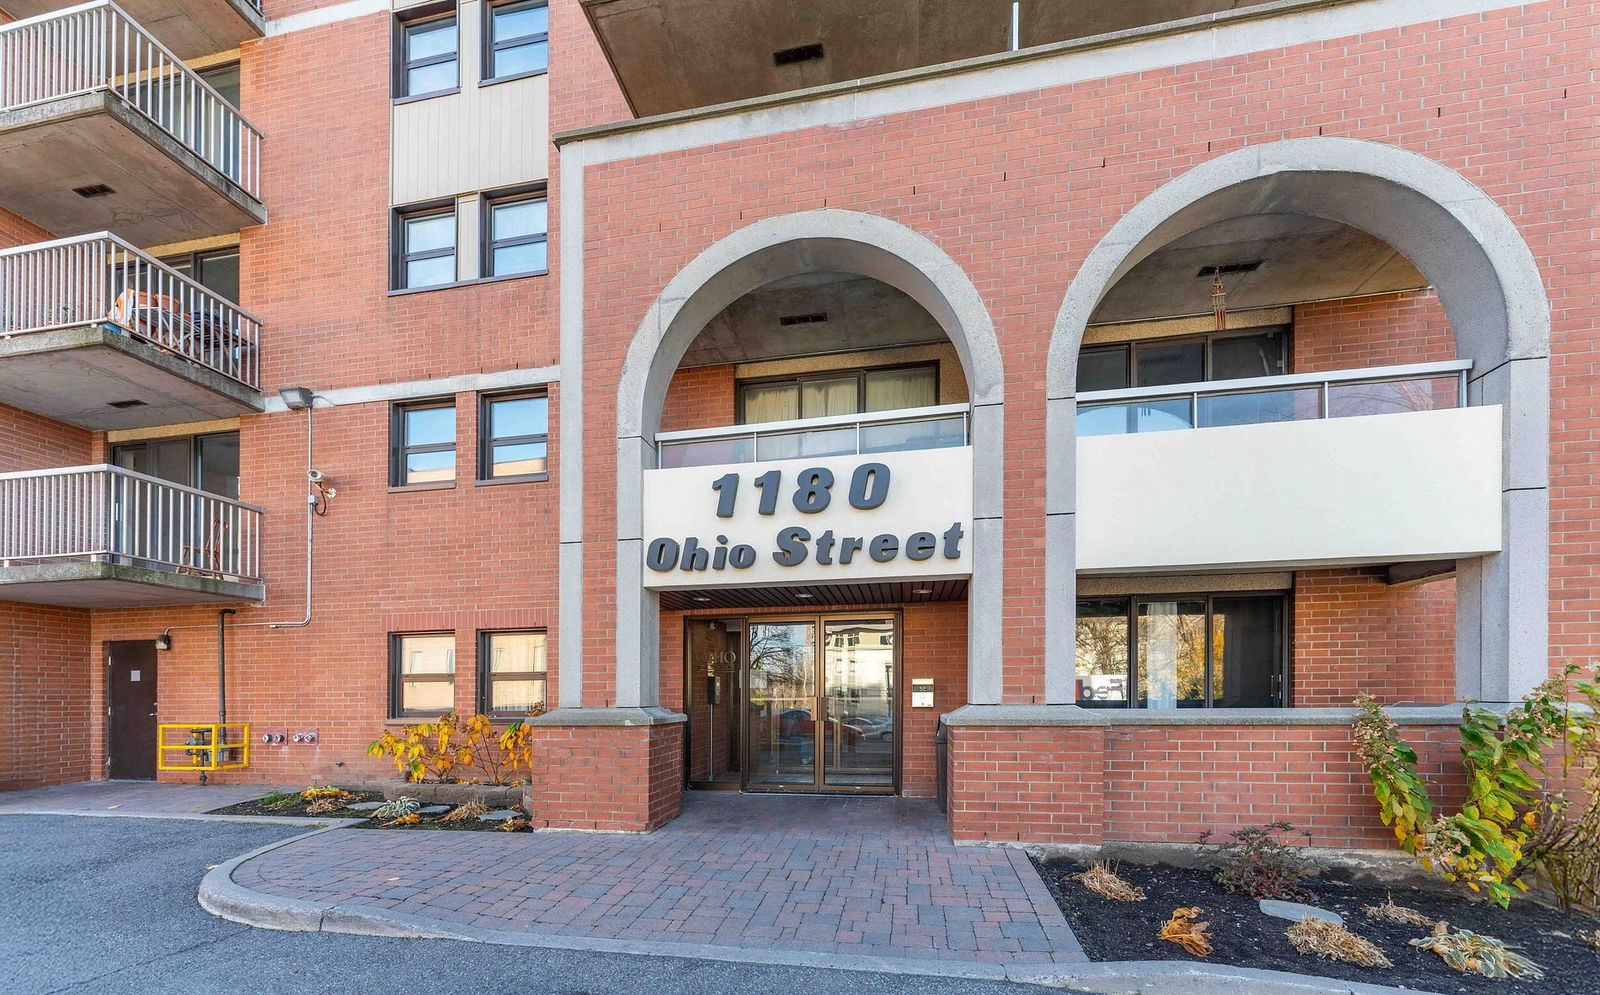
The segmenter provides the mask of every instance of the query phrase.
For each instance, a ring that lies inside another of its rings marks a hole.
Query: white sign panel
[[[970,447],[713,466],[655,469],[644,474],[644,585],[652,589],[865,582],[958,577],[970,574],[972,467]]]

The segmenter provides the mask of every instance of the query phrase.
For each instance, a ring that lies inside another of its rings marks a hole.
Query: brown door
[[[154,779],[156,775],[157,711],[156,650],[152,641],[124,641],[108,643],[110,709],[108,739],[109,761],[108,776],[113,779]]]

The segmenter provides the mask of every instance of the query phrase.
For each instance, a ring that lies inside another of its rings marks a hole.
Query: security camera
[[[321,482],[324,478],[324,474],[320,470],[314,469],[307,469],[307,477],[310,482],[315,483]]]

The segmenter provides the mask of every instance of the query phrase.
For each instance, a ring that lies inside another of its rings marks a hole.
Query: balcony
[[[666,468],[748,463],[807,458],[869,454],[968,446],[968,404],[952,404],[881,412],[763,423],[742,426],[660,433],[656,436],[659,467]]]
[[[257,367],[259,320],[112,234],[100,233],[0,251],[0,402],[93,430],[124,429],[230,417],[262,410]]]
[[[261,133],[219,94],[113,2],[102,0],[0,27],[0,205],[54,233],[113,228],[135,244],[154,245],[205,237],[265,222],[259,187]]]
[[[266,595],[259,568],[260,509],[220,496],[105,464],[0,475],[0,599],[89,609],[259,601]]]
[[[132,19],[143,25],[179,57],[186,60],[235,49],[243,42],[264,37],[265,21],[259,5],[251,0],[122,0],[121,6]],[[63,11],[77,5],[56,0],[9,0],[4,6],[13,17],[20,19],[34,18]]]
[[[1082,573],[1180,573],[1235,569],[1279,569],[1452,560],[1501,550],[1501,409],[1497,406],[1464,407],[1467,362],[1446,363],[1084,393],[1078,396],[1077,564]]]

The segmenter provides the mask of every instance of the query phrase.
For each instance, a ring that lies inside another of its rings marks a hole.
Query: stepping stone
[[[440,804],[423,806],[416,810],[419,815],[433,815],[446,813],[451,810],[452,806]]]
[[[1267,915],[1295,922],[1311,919],[1323,920],[1338,925],[1345,925],[1342,916],[1332,911],[1305,904],[1276,900],[1264,899],[1259,902],[1260,910]]]
[[[384,802],[362,802],[351,804],[345,807],[350,810],[357,811],[373,811],[383,806]]]
[[[498,822],[522,815],[518,810],[511,809],[488,812],[477,817],[483,821],[491,821]]]

